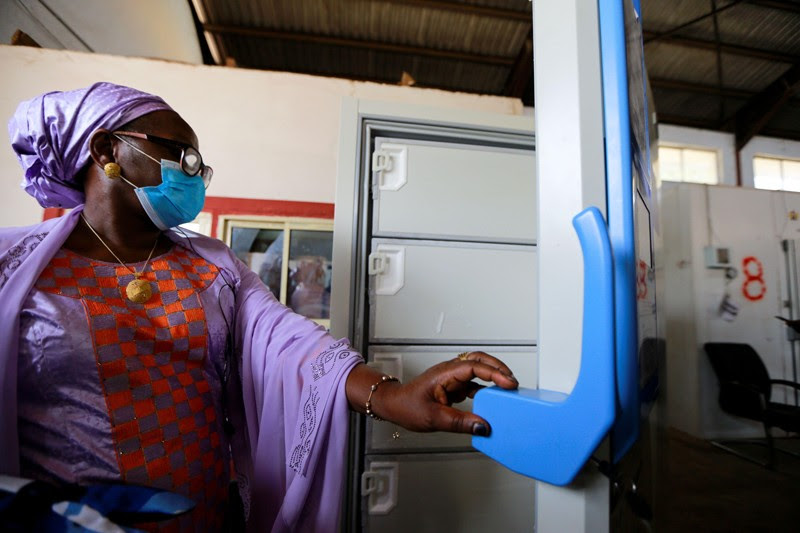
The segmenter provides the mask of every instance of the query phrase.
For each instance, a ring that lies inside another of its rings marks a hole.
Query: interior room
[[[800,1],[783,0],[0,0],[0,113],[8,125],[9,143],[0,155],[0,319],[0,375],[0,529],[12,531],[215,531],[470,532],[797,531],[800,520],[800,187]]]

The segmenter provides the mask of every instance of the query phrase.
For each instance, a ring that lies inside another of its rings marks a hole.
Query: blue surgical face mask
[[[162,230],[168,229],[194,220],[203,208],[205,197],[205,189],[203,181],[199,176],[193,177],[186,174],[182,171],[178,162],[161,159],[161,171],[162,183],[157,186],[136,187],[135,192],[146,213],[155,225]]]

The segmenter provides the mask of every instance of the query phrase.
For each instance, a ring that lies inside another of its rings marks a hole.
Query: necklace
[[[150,283],[146,280],[140,279],[149,264],[158,242],[160,235],[159,234],[141,271],[137,272],[126,264],[114,253],[88,221],[81,212],[81,217],[91,231],[98,239],[101,243],[119,263],[133,274],[134,279],[127,284],[126,289],[127,298],[134,303],[146,303],[152,296],[152,288]]]

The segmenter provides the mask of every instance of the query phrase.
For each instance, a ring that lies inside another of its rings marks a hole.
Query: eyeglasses
[[[181,150],[180,159],[180,166],[182,171],[190,176],[197,176],[199,173],[206,189],[209,185],[213,174],[213,168],[204,164],[200,152],[195,148],[188,144],[177,141],[143,133],[123,131],[114,131],[113,135],[133,148],[157,163],[160,164],[160,162],[121,137],[126,136],[141,139],[170,148],[177,148]]]

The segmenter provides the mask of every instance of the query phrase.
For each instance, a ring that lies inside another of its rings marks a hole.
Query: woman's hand
[[[517,389],[518,383],[510,369],[500,360],[483,352],[468,352],[452,360],[435,365],[407,384],[384,382],[374,391],[371,401],[372,411],[378,416],[410,430],[423,432],[444,431],[475,434],[485,436],[490,432],[490,425],[479,416],[451,407],[451,405],[473,397],[482,386],[471,380],[478,378],[495,384],[505,389]],[[370,385],[380,380],[381,374],[371,369],[362,370],[358,368],[353,373],[370,372],[372,379],[364,375],[358,381],[373,379]],[[352,378],[348,378],[348,398],[357,410],[364,412],[350,395]],[[366,394],[370,393],[368,384]]]

